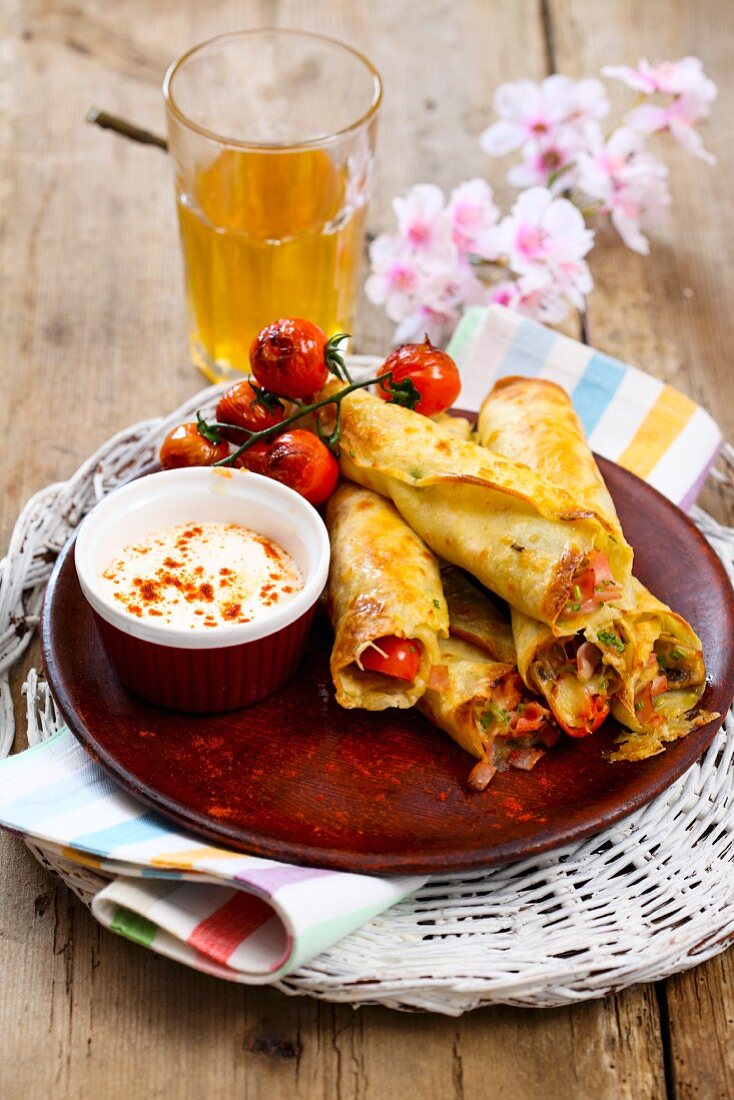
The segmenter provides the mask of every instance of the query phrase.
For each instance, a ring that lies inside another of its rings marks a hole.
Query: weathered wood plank
[[[701,1097],[711,1100],[727,1100],[734,1095],[734,1045],[731,1038],[734,1033],[734,952],[730,951],[691,971],[674,977],[665,984],[670,1033],[669,1038],[671,1076],[674,1082],[676,1100],[696,1100]]]

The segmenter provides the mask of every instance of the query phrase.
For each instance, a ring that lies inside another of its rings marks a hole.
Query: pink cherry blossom
[[[486,301],[486,289],[477,277],[465,253],[456,245],[454,235],[465,244],[477,245],[488,234],[499,213],[493,204],[491,188],[478,179],[457,187],[447,208],[441,190],[423,185],[412,188],[405,197],[396,199],[394,205],[399,224],[399,233],[378,235],[370,247],[371,272],[365,284],[365,291],[369,301],[383,306],[388,317],[398,323],[396,341],[421,338],[426,331],[434,342],[442,343],[456,324],[464,306]],[[427,232],[415,231],[425,225]]]
[[[582,214],[568,199],[556,199],[547,188],[533,187],[521,193],[511,212],[498,226],[495,244],[499,252],[507,257],[510,268],[521,276],[546,274],[577,308],[584,308],[584,297],[591,289],[593,284],[587,263],[583,258],[593,246],[594,233],[586,228]]]
[[[480,143],[485,152],[493,156],[501,156],[531,141],[546,137],[553,133],[567,116],[570,106],[567,77],[551,76],[539,84],[526,80],[501,84],[495,93],[494,107],[501,120],[488,128],[480,135]]]
[[[646,133],[668,131],[675,140],[690,153],[710,164],[716,164],[716,157],[704,148],[702,139],[695,127],[700,120],[708,117],[710,111],[708,102],[703,100],[694,92],[684,93],[664,105],[644,104],[632,110],[627,116],[626,120],[631,127]]]
[[[386,313],[391,320],[400,321],[414,309],[417,298],[420,293],[423,280],[420,270],[409,250],[400,238],[384,234],[377,237],[370,246],[371,273],[365,284],[365,292],[369,300],[375,304],[384,305]]]
[[[627,247],[646,256],[649,252],[649,243],[642,231],[643,223],[648,225],[657,219],[670,201],[666,180],[667,168],[644,149],[643,137],[628,127],[618,127],[606,142],[598,145],[590,152],[579,156],[578,188],[587,196],[600,204],[600,212],[608,214]]]
[[[439,347],[443,346],[448,336],[456,326],[460,318],[460,312],[456,309],[448,309],[439,311],[427,305],[419,305],[396,328],[393,338],[394,345],[420,342],[427,336],[433,345]]]
[[[687,56],[677,61],[665,61],[653,66],[646,59],[641,58],[636,69],[629,66],[605,66],[601,72],[606,76],[621,80],[630,87],[647,95],[659,92],[665,95],[679,95],[692,92],[711,103],[716,96],[716,86],[705,74],[701,60],[693,56]]]
[[[525,80],[501,85],[495,94],[494,107],[501,120],[491,126],[480,135],[480,145],[490,156],[501,156],[515,149],[550,141],[563,129],[569,130],[584,125],[587,121],[602,118],[608,113],[609,105],[601,83],[595,79],[576,82],[558,73],[547,78],[540,84]]]
[[[499,219],[499,210],[493,200],[493,190],[484,179],[474,178],[461,184],[452,191],[447,208],[447,214],[451,221],[453,240],[460,252],[475,254],[489,258],[488,250],[491,230]]]
[[[405,196],[394,199],[393,206],[397,218],[399,234],[404,238],[406,244],[418,252],[430,252],[437,256],[442,255],[448,262],[453,255],[454,250],[451,225],[445,214],[445,198],[440,188],[432,184],[417,184],[411,188]]]
[[[467,266],[444,272],[437,271],[426,279],[412,311],[403,318],[397,328],[394,337],[396,343],[422,339],[425,333],[435,345],[442,345],[458,322],[464,308],[470,305],[484,304],[488,301],[487,289],[477,278],[470,268]]]
[[[556,324],[563,320],[568,310],[568,304],[557,290],[549,281],[535,278],[531,276],[524,276],[516,281],[505,281],[492,287],[490,293],[490,302],[503,305],[533,319],[550,324]]]
[[[588,121],[598,121],[608,116],[610,105],[604,86],[597,78],[588,78],[570,82],[569,95],[570,106],[565,122],[570,125],[583,127]]]
[[[576,159],[580,150],[587,148],[593,139],[591,133],[599,132],[596,122],[587,122],[582,126],[573,127],[569,126],[561,127],[556,133],[541,141],[529,143],[523,148],[524,159],[508,171],[507,181],[519,189],[535,186],[547,187],[556,195],[571,188],[574,182]]]

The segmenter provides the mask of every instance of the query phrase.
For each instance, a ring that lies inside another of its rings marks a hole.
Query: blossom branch
[[[443,343],[467,305],[500,302],[550,324],[562,320],[570,307],[582,310],[594,284],[586,260],[595,238],[585,221],[606,216],[629,249],[647,255],[650,246],[646,234],[670,205],[666,166],[646,148],[649,135],[667,133],[692,154],[711,164],[715,160],[703,146],[697,127],[709,114],[717,89],[695,57],[653,65],[641,58],[636,69],[626,66],[604,67],[602,75],[625,82],[638,96],[618,124],[601,128],[611,109],[603,84],[597,79],[573,80],[558,73],[539,83],[523,80],[501,85],[493,98],[498,120],[480,135],[480,145],[493,158],[518,151],[520,159],[508,172],[508,181],[521,190],[510,212],[502,218],[489,183],[475,178],[459,185],[448,198],[433,184],[419,184],[393,202],[398,231],[379,235],[370,245],[371,271],[365,287],[369,300],[382,306],[396,325],[395,342],[416,339],[425,331],[434,343]]]

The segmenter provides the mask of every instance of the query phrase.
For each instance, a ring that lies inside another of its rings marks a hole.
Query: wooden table
[[[283,25],[317,29],[362,47],[385,75],[385,101],[379,149],[380,171],[370,222],[374,232],[390,225],[390,199],[413,182],[431,180],[447,188],[472,175],[487,174],[505,199],[504,168],[481,153],[476,136],[490,120],[492,91],[500,81],[560,72],[592,76],[603,64],[700,54],[721,91],[705,140],[720,158],[716,169],[672,151],[672,223],[656,233],[651,258],[636,257],[610,236],[594,252],[595,289],[583,332],[590,343],[665,378],[707,405],[733,439],[734,253],[731,35],[734,25],[727,0],[213,0],[4,0],[0,163],[3,356],[0,383],[3,449],[0,515],[4,546],[20,506],[36,488],[68,475],[111,432],[147,415],[167,411],[201,385],[187,360],[180,268],[169,169],[164,153],[84,125],[84,113],[95,103],[152,129],[162,130],[161,78],[170,60],[200,39],[240,26]],[[394,1097],[513,1098],[730,1097],[734,1094],[734,953],[673,979],[567,1009],[533,1012],[497,1007],[454,1020],[367,1008],[359,1011],[217,982],[154,955],[102,930],[62,884],[45,874],[19,841],[2,835],[0,871],[0,1096],[16,1098],[220,1097],[382,1100]],[[391,327],[378,311],[362,303],[357,351],[385,352]],[[708,490],[705,506],[725,518],[727,505]],[[39,658],[35,648],[16,680]]]

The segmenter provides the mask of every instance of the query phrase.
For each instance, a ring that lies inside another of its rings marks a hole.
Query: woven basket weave
[[[634,983],[657,980],[699,964],[734,941],[734,715],[730,711],[720,733],[700,761],[663,795],[612,829],[551,854],[484,871],[432,878],[426,886],[275,985],[284,992],[355,1004],[379,1003],[393,1008],[432,1011],[453,1015],[493,1002],[535,1007],[566,1004],[615,992]],[[200,409],[211,410],[222,387],[213,387],[196,395],[168,417],[141,422],[112,438],[67,481],[47,487],[29,501],[15,526],[6,558],[0,564],[0,756],[8,753],[14,741],[14,715],[7,676],[30,642],[54,558],[80,519],[100,498],[151,464],[165,432]],[[24,685],[29,745],[50,736],[61,724],[47,686],[33,669]],[[28,847],[45,867],[59,875],[87,906],[107,879],[29,842]],[[692,516],[722,559],[729,576],[734,582],[734,529],[722,527],[698,509]]]

